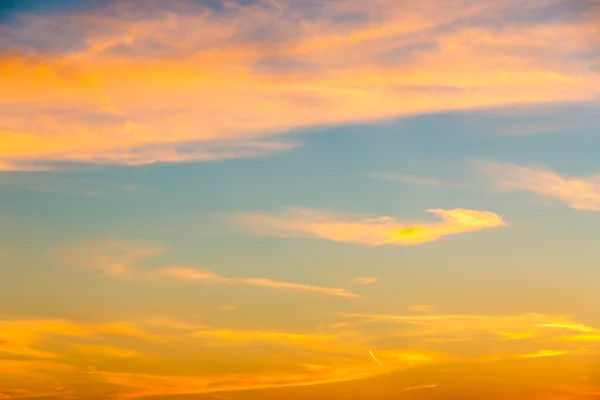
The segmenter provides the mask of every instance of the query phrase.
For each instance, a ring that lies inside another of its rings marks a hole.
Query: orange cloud
[[[177,267],[169,267],[157,271],[157,275],[177,280],[196,281],[228,282],[232,280],[231,279],[223,277],[211,271],[191,268]]]
[[[493,179],[494,185],[501,190],[514,191],[524,191],[533,192],[545,197],[558,200],[572,208],[579,210],[600,211],[600,174],[582,178],[563,177],[545,167],[533,166],[523,166],[507,163],[484,163],[482,167],[483,172]]]
[[[114,335],[142,339],[154,339],[152,335],[127,323],[77,323],[69,320],[49,319],[10,319],[8,320],[0,320],[0,353],[16,355],[35,359],[60,358],[60,355],[53,351],[39,347],[41,342],[46,341],[50,338],[91,336],[96,337],[103,335]]]
[[[440,387],[439,386],[438,384],[424,384],[426,385],[421,385],[410,387],[408,387],[401,390],[403,391],[420,390],[424,389]]]
[[[97,355],[107,357],[116,357],[120,358],[125,357],[125,358],[134,357],[139,355],[137,351],[126,349],[120,348],[112,346],[98,345],[75,345],[71,347],[77,351],[77,352],[88,355]]]
[[[229,342],[241,343],[250,342],[264,342],[273,343],[296,344],[306,346],[322,346],[333,342],[340,339],[339,335],[322,335],[301,334],[282,332],[254,331],[232,330],[205,330],[196,332],[193,336],[197,338],[218,339]]]
[[[551,337],[561,341],[577,341],[577,336],[563,338],[564,331],[578,331],[583,333],[580,341],[584,342],[589,333],[595,331],[594,327],[576,322],[566,316],[535,314],[511,315],[462,315],[440,314],[409,315],[361,314],[343,314],[348,317],[355,318],[364,323],[387,323],[403,325],[403,336],[415,337],[426,342],[435,342],[440,340],[459,341],[476,334],[486,334],[507,340],[513,340],[527,338],[546,338]]]
[[[493,28],[496,22],[510,22],[511,3],[493,0],[484,4],[449,0],[441,7],[435,2],[412,2],[347,0],[315,3],[258,1],[243,6],[230,3],[216,10],[191,1],[177,1],[178,7],[167,9],[155,1],[140,14],[136,1],[110,2],[104,10],[51,13],[47,15],[23,15],[17,22],[0,26],[3,54],[0,58],[0,170],[50,169],[58,162],[138,165],[159,162],[209,161],[227,158],[261,156],[297,146],[272,136],[305,127],[362,122],[430,112],[477,109],[522,104],[592,100],[600,88],[591,60],[577,56],[595,49],[595,21],[516,23],[501,30]],[[356,15],[350,23],[345,16]]]
[[[437,223],[424,223],[403,222],[387,216],[369,219],[346,216],[338,216],[324,211],[290,208],[283,215],[274,215],[254,213],[248,213],[242,214],[237,217],[240,223],[261,234],[288,237],[316,237],[333,241],[359,244],[373,246],[378,246],[387,244],[404,246],[421,244],[438,240],[444,236],[477,231],[499,227],[506,225],[502,217],[492,212],[460,209],[448,210],[436,209],[427,211],[441,217],[442,221]]]
[[[16,398],[24,398],[33,393],[50,393],[56,389],[56,382],[63,382],[61,396],[69,392],[81,394],[81,384],[89,384],[88,397],[117,397],[129,398],[211,393],[306,385],[362,379],[405,370],[412,367],[454,363],[478,362],[560,356],[572,354],[593,355],[594,349],[575,347],[561,337],[562,328],[587,332],[589,327],[564,316],[533,314],[499,316],[489,315],[354,315],[356,331],[327,330],[301,333],[290,330],[236,329],[225,327],[201,326],[189,321],[166,318],[139,318],[125,322],[84,323],[66,320],[0,320],[0,339],[6,331],[24,344],[33,348],[53,352],[61,357],[50,360],[21,354],[18,360],[0,359],[0,383],[4,392]],[[364,323],[369,321],[404,325],[393,331],[403,339],[394,345],[388,330],[370,330]],[[454,340],[485,349],[485,356],[452,351],[453,346],[443,347]],[[533,339],[517,343],[497,334],[501,332],[522,331],[534,331]],[[131,332],[136,331],[157,340],[124,340],[117,335],[106,335],[105,332]],[[406,390],[424,389],[431,386],[408,386]],[[383,368],[370,357],[372,352]],[[91,364],[99,358],[104,361],[100,364]],[[31,392],[20,392],[25,387]],[[167,372],[163,365],[170,365]]]

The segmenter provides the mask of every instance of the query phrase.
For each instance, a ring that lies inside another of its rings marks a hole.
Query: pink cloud
[[[600,211],[600,174],[584,177],[570,177],[562,176],[545,167],[535,166],[523,166],[507,163],[486,163],[481,166],[484,173],[492,179],[493,185],[502,190],[532,192],[544,197],[557,200],[576,210]]]

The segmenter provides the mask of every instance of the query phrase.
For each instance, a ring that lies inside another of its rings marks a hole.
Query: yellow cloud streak
[[[499,227],[506,225],[502,217],[492,212],[459,209],[449,210],[436,209],[427,211],[441,217],[442,222],[434,223],[414,223],[398,221],[390,217],[383,217],[368,219],[362,219],[346,216],[339,216],[323,211],[291,208],[281,215],[276,215],[253,213],[240,214],[236,217],[240,223],[261,234],[277,236],[306,237],[316,237],[333,241],[376,246],[387,244],[404,246],[421,244],[438,240],[444,236],[471,232]]]
[[[345,316],[357,319],[364,323],[387,323],[404,324],[402,336],[418,337],[425,341],[452,340],[462,340],[476,332],[484,332],[503,339],[514,340],[529,338],[549,337],[556,335],[554,331],[563,333],[567,330],[582,332],[583,334],[560,339],[564,341],[585,341],[591,332],[595,332],[595,327],[575,322],[568,317],[536,314],[487,316],[483,315],[452,315],[444,314],[408,315],[354,314],[345,314]]]

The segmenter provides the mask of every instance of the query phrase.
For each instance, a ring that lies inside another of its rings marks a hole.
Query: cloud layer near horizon
[[[519,18],[514,17],[514,4],[502,1],[475,1],[419,2],[342,0],[334,2],[306,2],[291,0],[243,2],[222,1],[219,7],[183,0],[165,3],[125,0],[86,10],[14,16],[10,24],[0,24],[0,170],[36,170],[54,167],[61,162],[137,165],[155,162],[210,161],[227,158],[260,156],[296,146],[273,136],[294,129],[320,125],[349,123],[448,110],[462,110],[540,102],[584,101],[593,99],[600,87],[593,69],[597,59],[588,56],[598,40],[593,19],[584,8],[568,11],[577,18],[561,20],[561,7],[568,7],[557,0],[537,0],[520,5]],[[554,6],[554,17],[538,18]]]
[[[64,398],[70,396],[140,398],[148,396],[171,396],[307,385],[369,378],[388,373],[396,373],[420,366],[465,365],[476,363],[482,367],[488,362],[517,360],[570,355],[597,355],[598,351],[589,346],[582,348],[578,339],[596,335],[596,339],[586,342],[598,344],[598,329],[567,316],[547,314],[476,315],[466,314],[398,315],[362,314],[346,314],[347,323],[340,323],[339,317],[329,316],[329,324],[319,328],[302,331],[255,329],[237,329],[218,324],[198,323],[198,318],[187,317],[131,316],[117,320],[80,321],[71,319],[29,318],[4,315],[0,320],[1,335],[0,348],[0,384],[8,399],[19,399],[33,397]],[[473,349],[465,354],[458,345],[466,342]],[[161,359],[162,363],[147,363],[147,357]],[[283,345],[286,350],[286,358],[277,356]],[[235,365],[235,370],[222,369],[222,365]],[[379,365],[368,355],[376,354]],[[167,374],[163,363],[170,365]]]
[[[371,246],[390,245],[406,246],[421,244],[438,240],[444,236],[471,232],[501,227],[507,225],[502,217],[493,212],[461,209],[448,210],[436,209],[427,211],[441,218],[441,222],[428,222],[400,221],[388,216],[373,218],[366,218],[344,215],[338,215],[326,211],[295,208],[288,208],[283,214],[242,213],[235,217],[238,222],[259,234],[270,236],[295,237],[315,237],[338,242],[353,243]]]

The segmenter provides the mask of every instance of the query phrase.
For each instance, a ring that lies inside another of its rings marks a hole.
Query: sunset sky
[[[600,12],[594,0],[17,0],[0,2],[0,399],[307,400],[471,399],[476,400],[600,400]]]

